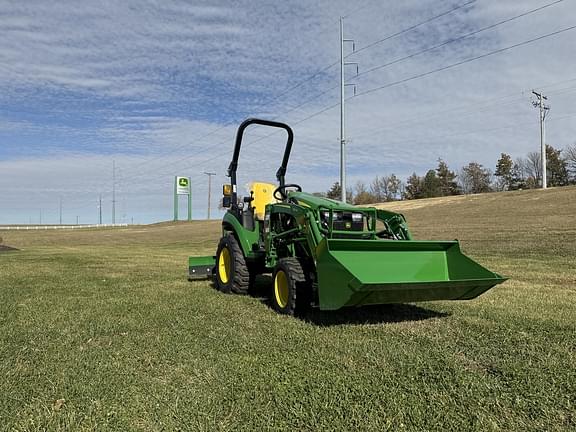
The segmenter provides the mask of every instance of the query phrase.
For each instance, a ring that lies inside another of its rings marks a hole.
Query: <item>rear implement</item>
[[[189,257],[189,270],[188,279],[192,281],[193,280],[203,280],[211,278],[214,272],[215,260],[215,256],[199,256],[197,257]]]

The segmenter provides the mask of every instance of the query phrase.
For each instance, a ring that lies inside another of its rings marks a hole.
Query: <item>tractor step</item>
[[[189,271],[188,280],[204,280],[211,279],[214,273],[216,258],[215,256],[200,256],[198,257],[189,257]]]

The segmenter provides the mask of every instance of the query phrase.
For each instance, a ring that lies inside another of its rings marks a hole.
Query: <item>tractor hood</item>
[[[339,210],[362,211],[363,207],[356,207],[356,206],[339,201],[324,197],[321,197],[307,193],[303,192],[289,192],[288,197],[294,199],[300,204],[314,209],[322,208],[334,210]]]

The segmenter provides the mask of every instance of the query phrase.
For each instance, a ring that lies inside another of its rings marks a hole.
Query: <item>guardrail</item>
[[[97,228],[107,228],[128,227],[130,224],[91,224],[87,225],[52,225],[32,226],[28,225],[22,226],[0,226],[0,230],[41,230],[64,229],[74,229]]]

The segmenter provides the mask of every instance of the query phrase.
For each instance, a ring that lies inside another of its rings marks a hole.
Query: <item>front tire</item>
[[[222,237],[218,245],[216,256],[216,263],[215,280],[217,289],[224,293],[228,293],[247,294],[250,284],[250,273],[243,253],[235,237],[229,233]]]
[[[280,259],[274,271],[271,300],[273,308],[279,313],[293,316],[300,311],[306,306],[304,301],[307,297],[306,290],[310,288],[303,268],[299,260],[293,257]]]

